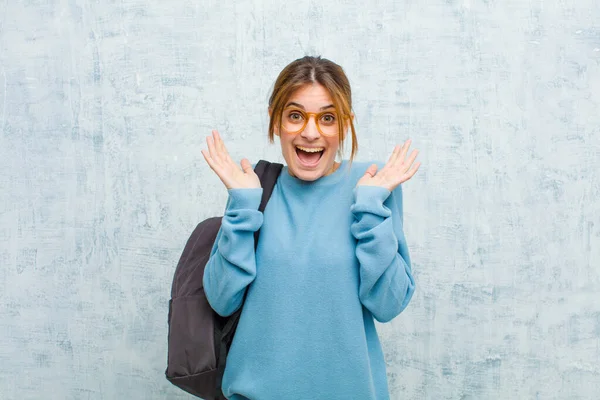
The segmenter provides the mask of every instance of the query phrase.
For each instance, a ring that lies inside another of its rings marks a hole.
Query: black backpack
[[[171,383],[187,392],[207,400],[218,400],[225,399],[221,389],[221,382],[226,363],[226,359],[240,316],[242,307],[229,317],[222,317],[213,310],[206,299],[203,284],[204,270],[221,224],[222,217],[212,217],[198,224],[185,246],[175,271],[169,304],[168,325],[168,356],[166,377]],[[254,169],[261,181],[263,192],[259,211],[264,211],[283,165],[260,160]],[[255,246],[256,246],[259,232],[255,232]]]

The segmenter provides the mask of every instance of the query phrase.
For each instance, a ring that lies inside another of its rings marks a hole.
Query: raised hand
[[[232,160],[217,130],[212,130],[212,136],[207,137],[208,152],[203,149],[202,153],[209,166],[213,170],[228,189],[257,188],[261,187],[260,179],[255,173],[249,160],[245,158],[240,161],[241,168]]]
[[[369,167],[362,178],[358,181],[357,186],[380,186],[392,191],[400,184],[410,179],[417,171],[421,163],[419,162],[414,163],[418,154],[418,150],[413,150],[408,158],[406,158],[411,142],[409,138],[402,146],[397,145],[394,150],[388,161],[382,169],[377,172],[378,168],[375,163]]]

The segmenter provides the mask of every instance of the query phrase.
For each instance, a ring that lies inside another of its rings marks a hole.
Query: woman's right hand
[[[202,154],[212,170],[217,174],[220,179],[228,189],[257,188],[261,188],[260,180],[254,171],[249,160],[245,158],[240,161],[241,168],[232,160],[217,130],[212,130],[212,136],[207,137],[208,152],[202,149]]]

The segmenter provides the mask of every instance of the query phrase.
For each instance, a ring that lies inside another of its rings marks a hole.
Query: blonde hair
[[[329,92],[335,108],[343,117],[338,119],[339,131],[343,133],[339,135],[339,154],[342,154],[346,133],[345,128],[347,123],[350,127],[352,143],[350,161],[352,161],[358,149],[357,139],[354,125],[351,117],[352,109],[351,88],[347,77],[341,66],[325,58],[309,56],[305,56],[290,63],[281,71],[276,80],[269,100],[270,120],[268,133],[270,142],[274,143],[275,127],[281,128],[281,116],[287,101],[295,91],[306,85],[320,84]]]

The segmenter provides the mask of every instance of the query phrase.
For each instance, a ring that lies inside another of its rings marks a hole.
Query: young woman
[[[395,148],[386,164],[352,162],[357,149],[350,85],[342,67],[326,59],[306,56],[287,65],[277,78],[269,103],[269,139],[278,136],[286,163],[264,213],[258,211],[262,191],[259,180],[247,158],[241,161],[241,168],[230,157],[217,130],[207,140],[208,150],[201,151],[208,164],[228,189],[229,196],[222,224],[204,274],[204,288],[211,307],[222,316],[232,315],[240,306],[247,292],[237,330],[229,352],[222,387],[225,396],[231,400],[334,399],[380,400],[389,398],[384,357],[374,323],[390,321],[405,309],[415,291],[406,239],[404,235],[401,184],[411,178],[419,167],[416,149],[408,155],[410,140]],[[350,160],[336,161],[350,131],[352,144]],[[260,238],[255,251],[254,232],[260,229]]]

